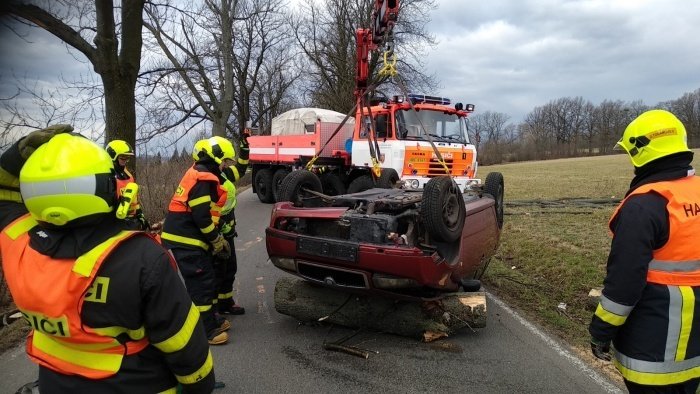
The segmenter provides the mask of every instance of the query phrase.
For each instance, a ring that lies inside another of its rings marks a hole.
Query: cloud
[[[493,111],[507,113],[517,122],[535,107],[559,98],[580,96],[596,104],[606,99],[641,100],[650,105],[677,97],[700,88],[700,58],[694,54],[700,53],[700,42],[695,37],[700,36],[700,3],[677,0],[616,1],[532,0],[517,1],[497,0],[480,3],[469,3],[440,0],[429,27],[440,42],[428,59],[429,71],[435,72],[443,87],[441,94],[477,104],[477,111]]]

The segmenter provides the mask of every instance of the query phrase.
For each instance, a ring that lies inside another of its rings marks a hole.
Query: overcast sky
[[[700,88],[700,0],[506,0],[472,1],[439,0],[439,8],[433,12],[429,30],[436,35],[440,45],[429,54],[429,68],[437,72],[442,84],[441,94],[476,104],[477,112],[490,111],[507,113],[517,122],[535,107],[559,98],[580,96],[596,104],[606,99],[629,101],[640,100],[649,105],[676,98]]]
[[[436,36],[439,44],[426,54],[428,69],[437,75],[442,87],[436,94],[476,105],[477,112],[491,111],[507,113],[515,123],[536,107],[558,98],[580,96],[596,104],[606,99],[630,101],[641,100],[648,105],[677,98],[700,87],[700,0],[497,0],[481,1],[437,0],[438,8],[432,11],[428,30]],[[28,37],[32,45],[8,34],[4,28],[0,39],[0,92],[4,97],[11,89],[12,73],[38,79],[48,85],[55,83],[61,74],[68,76],[91,71],[90,67],[77,61],[58,40],[34,28]]]

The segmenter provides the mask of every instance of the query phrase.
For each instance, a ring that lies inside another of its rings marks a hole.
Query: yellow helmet
[[[192,155],[194,160],[197,161],[208,157],[214,160],[217,164],[221,164],[224,159],[235,159],[235,151],[231,142],[223,137],[215,136],[210,138],[201,140],[195,143]]]
[[[680,152],[689,151],[687,143],[687,134],[684,126],[677,117],[668,111],[656,109],[644,112],[631,122],[625,130],[622,137],[616,144],[616,148],[620,147],[628,153],[634,166],[639,167],[659,158]]]
[[[63,226],[79,224],[97,215],[113,212],[116,201],[116,182],[112,160],[105,150],[93,142],[78,134],[66,134],[57,135],[41,146],[29,157],[20,172],[20,190],[26,207],[35,220],[57,226]]]
[[[125,155],[134,156],[134,152],[130,145],[126,141],[120,140],[113,140],[107,144],[105,149],[109,155],[112,161],[116,161],[119,155]]]

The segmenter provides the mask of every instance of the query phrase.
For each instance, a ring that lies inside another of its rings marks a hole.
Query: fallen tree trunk
[[[463,328],[481,328],[486,326],[486,301],[484,292],[450,293],[437,300],[425,301],[414,301],[398,300],[370,295],[358,295],[339,291],[321,286],[317,286],[296,278],[285,277],[278,280],[274,292],[275,308],[279,313],[291,316],[303,322],[324,321],[352,328],[367,328],[389,333],[418,338],[428,341],[452,334]]]

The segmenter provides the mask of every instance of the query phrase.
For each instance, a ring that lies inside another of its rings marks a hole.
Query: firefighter
[[[130,183],[135,183],[134,177],[126,167],[130,159],[134,156],[134,152],[132,148],[126,141],[120,140],[113,140],[106,145],[106,150],[113,162],[114,168],[116,172],[117,186],[117,192],[120,197],[124,195]],[[126,220],[134,225],[134,229],[149,230],[150,226],[144,215],[136,195],[130,202]]]
[[[133,393],[175,392],[179,385],[185,393],[211,393],[214,387],[213,361],[198,311],[191,301],[168,252],[148,235],[139,231],[126,231],[125,221],[115,218],[116,183],[112,161],[104,149],[80,135],[69,133],[74,129],[67,125],[58,125],[35,131],[11,146],[0,158],[0,246],[4,275],[14,302],[31,328],[25,348],[29,358],[39,366],[39,386],[42,394],[75,392],[88,393],[126,392]]]
[[[233,297],[233,285],[237,271],[237,259],[234,246],[234,238],[238,235],[236,231],[235,207],[237,202],[235,184],[245,173],[248,165],[249,149],[247,138],[249,133],[243,133],[235,165],[226,167],[222,172],[221,186],[224,190],[226,198],[223,202],[220,223],[220,231],[231,246],[231,253],[228,259],[217,258],[215,266],[218,296],[215,300],[217,312],[224,315],[241,315],[245,313],[245,308],[237,304]],[[196,147],[193,155],[197,161],[202,151]]]
[[[636,171],[626,196],[611,217],[609,227],[613,235],[602,295],[589,328],[592,352],[598,358],[610,360],[610,343],[613,347],[614,364],[621,374],[630,393],[695,393],[700,381],[700,306],[700,253],[698,238],[700,231],[700,180],[691,166],[693,154],[688,148],[685,127],[672,113],[662,110],[651,110],[642,114],[629,124],[616,146],[627,152]]]
[[[232,164],[235,154],[233,146],[229,141],[221,137],[216,136],[198,142],[194,148],[200,150],[197,160],[187,171],[180,182],[171,200],[163,226],[161,237],[163,245],[171,250],[183,276],[189,293],[202,316],[210,345],[219,345],[227,342],[230,323],[222,318],[218,320],[213,308],[216,297],[216,275],[214,267],[214,258],[229,259],[231,252],[231,246],[219,229],[219,223],[222,207],[226,198],[224,189],[221,188],[221,175],[223,170]]]

